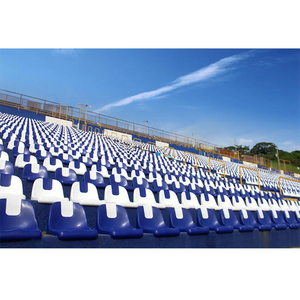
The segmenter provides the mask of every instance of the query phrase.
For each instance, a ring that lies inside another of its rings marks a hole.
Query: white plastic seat
[[[149,183],[153,183],[153,181],[157,179],[161,181],[162,179],[162,177],[159,173],[155,172],[150,172],[148,176],[148,181]]]
[[[84,163],[77,161],[71,161],[68,166],[70,170],[71,169],[75,171],[77,175],[84,175],[84,174],[87,170],[86,165]]]
[[[233,210],[237,210],[237,208],[233,206],[228,196],[224,195],[219,195],[221,194],[217,195],[217,205],[221,208],[219,209],[227,208]]]
[[[288,200],[287,199],[287,203],[290,211],[294,211],[294,212],[298,210],[298,209],[294,201]]]
[[[165,208],[165,206],[163,204],[159,203],[156,202],[153,192],[149,189],[139,188],[135,188],[133,194],[133,202],[137,204],[138,206],[149,205],[160,208]]]
[[[238,210],[247,209],[247,206],[246,206],[244,201],[242,197],[238,196],[232,196],[232,202],[233,210]]]
[[[279,206],[276,200],[272,199],[269,199],[267,200],[271,210],[280,211],[282,210]]]
[[[179,182],[185,185],[186,186],[188,186],[191,182],[189,178],[185,176],[180,176],[179,178]]]
[[[91,170],[91,171],[95,172],[99,172],[104,178],[109,178],[110,176],[106,167],[102,165],[100,170],[99,168],[98,170],[97,165],[92,165]]]
[[[1,174],[0,177],[0,198],[6,198],[10,196],[18,197],[22,199],[26,199],[26,198],[23,193],[23,185],[21,180],[18,176],[5,174]]]
[[[57,168],[63,168],[63,164],[61,160],[53,157],[46,157],[43,162],[43,166],[47,169],[48,172],[55,172]]]
[[[0,159],[1,159],[5,161],[9,161],[9,157],[8,153],[4,152],[5,151],[0,151]]]
[[[34,181],[32,188],[31,199],[31,200],[35,200],[39,202],[40,203],[52,203],[60,201],[68,201],[69,199],[64,197],[63,188],[61,184],[58,180],[54,179],[46,178],[39,178]]]
[[[84,206],[88,205],[89,206],[98,206],[106,203],[105,202],[105,201],[99,199],[98,192],[96,187],[94,184],[87,182],[78,182],[78,181],[73,183],[71,187],[70,197],[70,201],[78,203]]]
[[[181,204],[180,204],[177,196],[175,192],[171,190],[160,190],[159,193],[159,203],[163,204],[166,207],[170,207],[181,206]]]
[[[19,168],[25,168],[23,167],[27,164],[38,164],[37,159],[35,156],[29,155],[19,154],[16,158],[15,162],[15,166]]]
[[[184,208],[194,208],[196,209],[201,207],[196,195],[194,193],[190,192],[182,192],[181,195],[181,203]]]
[[[217,204],[215,198],[211,194],[203,193],[200,197],[200,204],[202,207],[209,208],[217,210],[221,209],[220,208]]]
[[[129,199],[128,193],[126,189],[124,187],[116,185],[109,185],[105,187],[104,198],[104,200],[108,203],[114,203],[118,205],[120,205],[124,207],[138,207],[137,203],[131,202]]]
[[[260,210],[259,209],[259,208],[255,199],[251,197],[247,197],[245,198],[245,202],[247,209],[247,210],[254,211]]]
[[[165,174],[164,177],[164,181],[169,185],[170,185],[174,182],[177,182],[177,180],[175,176],[173,175]]]
[[[127,180],[129,180],[130,179],[128,175],[126,170],[124,169],[118,169],[121,170],[121,174],[120,175],[124,176],[126,179]],[[116,167],[115,166],[112,170],[112,175],[120,174],[118,172]]]
[[[257,200],[257,201],[258,206],[261,210],[268,211],[270,210],[270,206],[269,206],[267,201],[263,198],[259,197]]]
[[[49,151],[52,155],[54,157],[58,157],[59,154],[63,153],[63,150],[61,148],[55,147],[51,147],[49,150]]]

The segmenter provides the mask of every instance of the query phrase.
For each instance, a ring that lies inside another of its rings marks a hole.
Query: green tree
[[[251,154],[256,155],[265,155],[273,153],[277,152],[276,151],[277,146],[273,143],[261,142],[262,143],[258,143],[255,145],[253,147],[250,151]]]
[[[235,146],[229,146],[224,148],[225,150],[236,151],[236,150],[240,152],[241,153],[248,153],[250,150],[249,146],[238,145],[237,144],[235,149]]]

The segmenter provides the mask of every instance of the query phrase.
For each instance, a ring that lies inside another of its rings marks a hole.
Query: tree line
[[[257,156],[264,157],[271,160],[277,160],[277,146],[273,143],[264,142],[260,142],[255,145],[250,149],[250,147],[248,146],[239,145],[226,147],[224,149],[232,151],[239,151],[240,155],[242,156],[245,154],[253,156]],[[279,158],[282,159],[291,161],[291,164],[295,166],[300,167],[300,150],[289,152],[282,150],[278,149]]]

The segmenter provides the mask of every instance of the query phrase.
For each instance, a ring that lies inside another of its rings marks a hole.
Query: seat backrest
[[[48,174],[47,170],[44,166],[37,164],[26,164],[23,169],[22,176],[22,178],[29,180],[34,180],[38,178],[48,178]]]
[[[138,187],[149,188],[149,184],[148,182],[145,178],[139,177],[134,177],[132,181],[133,187],[136,188]]]
[[[218,226],[219,224],[214,210],[205,207],[201,207],[201,208],[197,210],[197,219],[198,225],[199,225],[203,227],[211,227]]]
[[[180,204],[177,196],[174,191],[170,190],[160,190],[159,193],[159,202],[164,205],[164,206],[169,207],[179,206]]]
[[[284,212],[280,211],[271,210],[271,219],[273,223],[278,224],[284,224],[285,222],[284,218],[283,213]]]
[[[263,209],[259,209],[256,211],[257,221],[257,222],[263,225],[271,225],[272,227],[272,222],[270,217],[267,211],[261,210]]]
[[[9,231],[14,230],[14,231],[21,230],[19,231],[30,230],[37,231],[38,229],[37,221],[35,217],[35,213],[32,205],[29,201],[18,198],[13,197],[11,198],[0,199],[0,231],[7,230]],[[18,237],[17,233],[12,232],[10,239],[17,239]]]
[[[157,208],[150,205],[145,205],[137,208],[137,228],[146,229],[150,228],[152,229],[156,228],[157,229],[166,227],[161,211]]]
[[[99,228],[109,230],[119,229],[132,228],[132,227],[129,220],[127,212],[125,208],[119,205],[117,205],[113,203],[108,203],[98,207],[97,214],[97,228]]]
[[[251,197],[246,197],[245,200],[245,202],[247,210],[256,211],[259,209],[259,208],[255,199]]]
[[[48,222],[48,228],[55,230],[64,230],[77,229],[77,230],[89,228],[87,221],[86,215],[84,209],[80,204],[69,201],[64,201],[58,202],[53,203],[50,207]]]
[[[217,195],[217,205],[221,208],[233,208],[233,206],[228,196],[227,196],[223,194],[219,195]]]
[[[241,224],[246,225],[251,225],[255,227],[257,227],[257,223],[254,217],[252,212],[247,210],[244,208],[242,208],[239,212],[239,213]]]
[[[195,224],[192,218],[190,211],[187,209],[177,206],[178,207],[174,207],[170,208],[169,215],[171,227],[178,228],[190,228],[195,227]]]
[[[4,197],[6,195],[13,195],[23,197],[21,198],[25,199],[25,196],[23,194],[23,185],[21,180],[18,176],[7,174],[0,174],[0,197]]]
[[[201,205],[208,208],[219,209],[219,208],[214,197],[214,196],[210,195],[212,194],[206,193],[202,193],[200,197],[200,201]]]
[[[184,206],[188,207],[195,208],[200,206],[200,204],[196,196],[193,192],[185,191],[181,193],[181,204]]]

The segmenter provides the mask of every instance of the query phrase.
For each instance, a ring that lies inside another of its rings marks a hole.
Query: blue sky
[[[300,150],[300,50],[294,49],[81,49],[0,49],[0,88],[75,106],[79,103],[86,103],[92,106],[90,110],[96,111],[111,116],[139,123],[147,119],[149,126],[181,134],[224,146],[233,145],[235,136],[238,144],[254,146],[257,142],[273,142],[286,151]]]

